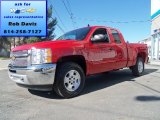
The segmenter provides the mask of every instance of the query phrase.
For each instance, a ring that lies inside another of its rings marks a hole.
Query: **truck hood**
[[[49,41],[39,42],[31,44],[29,44],[18,46],[12,49],[12,51],[13,51],[28,50],[34,48],[38,48],[36,49],[41,48],[49,48],[64,47],[73,46],[73,44],[76,44],[81,41],[73,40],[58,40],[56,41]]]

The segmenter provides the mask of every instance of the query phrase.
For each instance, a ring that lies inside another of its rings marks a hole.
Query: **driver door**
[[[92,74],[97,73],[113,70],[114,66],[113,68],[114,62],[116,62],[115,55],[116,57],[116,52],[114,47],[111,42],[108,35],[106,28],[99,28],[95,30],[91,38],[91,43],[89,49],[90,47],[89,54],[89,59],[90,59],[92,63],[91,72]]]

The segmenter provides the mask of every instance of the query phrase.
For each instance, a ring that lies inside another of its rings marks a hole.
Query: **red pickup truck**
[[[142,75],[144,71],[144,63],[147,62],[148,54],[147,46],[143,44],[134,44],[126,43],[120,31],[114,28],[99,26],[91,26],[74,30],[67,33],[63,35],[56,40],[52,41],[41,42],[19,46],[13,49],[11,53],[11,62],[9,65],[9,77],[19,85],[25,87],[29,89],[40,90],[52,90],[54,89],[57,94],[65,98],[69,98],[74,97],[81,93],[84,87],[85,83],[85,77],[91,75],[104,72],[117,70],[128,67],[132,70],[133,75],[138,76]]]

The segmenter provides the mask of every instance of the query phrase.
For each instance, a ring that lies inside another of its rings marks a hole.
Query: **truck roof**
[[[95,28],[104,27],[112,29],[117,29],[115,28],[114,28],[106,26],[88,26],[91,28]]]
[[[101,28],[101,27],[104,28],[112,29],[116,30],[120,33],[121,33],[119,29],[111,27],[105,26],[85,26],[87,27],[82,27],[77,29],[86,28],[88,27],[92,29]]]

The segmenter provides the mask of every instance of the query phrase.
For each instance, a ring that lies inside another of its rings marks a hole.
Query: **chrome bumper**
[[[18,85],[31,89],[37,90],[41,90],[45,91],[48,90],[52,90],[53,83],[54,83],[56,67],[56,64],[45,64],[41,65],[34,65],[29,67],[23,68],[21,68],[13,67],[9,65],[9,69],[8,73],[11,80],[15,81]]]

